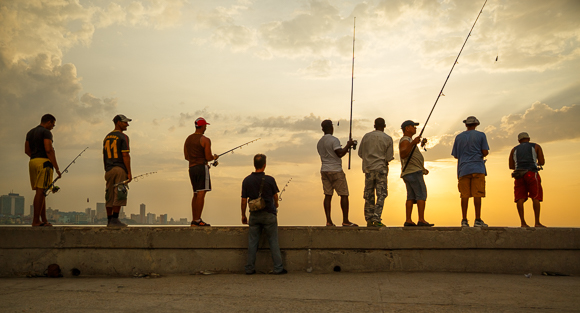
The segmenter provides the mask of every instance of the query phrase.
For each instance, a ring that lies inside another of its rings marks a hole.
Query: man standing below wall
[[[106,197],[106,207],[108,222],[107,227],[125,227],[128,225],[119,221],[119,214],[121,206],[126,206],[128,191],[127,185],[132,179],[129,137],[124,133],[132,120],[123,115],[116,115],[113,120],[115,129],[106,136],[103,142],[103,157],[105,170],[106,190],[105,199]]]
[[[515,195],[515,200],[518,212],[521,222],[521,227],[529,227],[526,222],[524,216],[524,202],[527,201],[528,197],[532,199],[535,221],[535,227],[546,227],[540,223],[540,202],[543,201],[543,191],[540,178],[538,165],[543,167],[545,160],[542,149],[539,144],[531,143],[528,133],[522,131],[518,136],[519,145],[513,148],[510,153],[509,160],[509,168],[515,171],[512,175],[515,179],[514,191]]]
[[[470,116],[463,122],[467,129],[456,137],[453,145],[452,154],[458,161],[457,171],[458,177],[458,187],[461,199],[462,218],[461,227],[470,227],[467,218],[468,202],[470,197],[474,197],[475,217],[474,227],[485,227],[489,226],[481,220],[481,198],[485,196],[485,182],[486,170],[484,158],[489,154],[489,148],[486,136],[483,132],[475,130],[480,123],[478,119],[474,116]]]
[[[399,149],[402,168],[401,178],[404,180],[407,191],[407,199],[405,204],[406,208],[406,220],[404,224],[405,227],[412,226],[434,226],[434,224],[429,223],[425,220],[424,216],[427,194],[426,186],[423,176],[430,172],[424,166],[424,158],[416,145],[422,141],[419,135],[414,139],[411,137],[416,134],[416,127],[420,124],[409,120],[402,123],[401,128],[403,132],[403,136],[400,140],[399,145]],[[418,221],[416,225],[411,218],[413,206],[416,202],[418,209]]]
[[[261,233],[264,231],[268,239],[274,267],[273,274],[286,274],[287,272],[283,266],[281,252],[279,247],[278,238],[277,209],[279,205],[278,198],[278,188],[275,179],[271,176],[265,174],[266,160],[266,156],[262,154],[257,154],[254,158],[254,166],[256,171],[251,174],[244,179],[242,185],[242,197],[241,202],[242,224],[248,224],[248,220],[246,216],[246,211],[248,200],[262,199],[264,207],[259,210],[250,211],[248,241],[248,257],[245,271],[248,276],[256,273],[255,268],[256,255]]]
[[[196,131],[187,138],[184,145],[184,151],[185,159],[189,161],[189,175],[194,194],[192,200],[192,220],[191,227],[204,226],[212,226],[205,222],[200,218],[203,210],[206,192],[211,191],[211,183],[208,162],[219,158],[217,154],[212,155],[211,146],[211,141],[208,137],[204,136],[208,124],[204,118],[200,117],[195,122]]]
[[[53,146],[53,137],[51,131],[55,126],[56,118],[50,114],[45,114],[41,119],[41,124],[27,132],[25,144],[25,153],[30,157],[29,166],[29,173],[32,190],[36,190],[33,205],[34,208],[32,226],[53,226],[48,221],[46,215],[46,190],[51,185],[53,177],[53,167],[60,179],[61,173],[58,166],[55,153]]]
[[[341,197],[340,203],[343,215],[343,219],[342,226],[351,227],[357,227],[358,225],[350,222],[348,217],[349,205],[349,192],[345,174],[342,168],[341,158],[348,152],[350,147],[354,145],[354,140],[349,140],[344,148],[342,148],[339,139],[333,136],[334,128],[331,120],[324,120],[321,125],[324,136],[318,141],[317,148],[322,163],[321,170],[321,176],[325,197],[323,202],[326,218],[326,226],[335,226],[332,221],[331,216],[331,202],[334,191]]]
[[[386,227],[381,221],[381,217],[385,200],[388,195],[387,178],[389,169],[387,164],[394,159],[393,152],[393,141],[391,137],[384,132],[386,125],[384,119],[379,117],[375,121],[374,126],[375,130],[364,135],[359,146],[358,154],[362,159],[362,168],[365,175],[365,183],[364,194],[365,204],[364,211],[367,227]],[[376,204],[375,201],[375,191],[376,193]]]

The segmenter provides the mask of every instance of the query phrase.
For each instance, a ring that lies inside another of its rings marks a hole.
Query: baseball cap
[[[200,127],[206,125],[210,125],[204,118],[200,117],[195,120],[195,125],[196,127]]]
[[[480,123],[478,119],[474,116],[470,116],[468,117],[462,122],[468,125],[471,124],[475,124],[480,125]]]
[[[530,137],[528,133],[526,132],[520,132],[522,133],[518,134],[518,141],[522,140],[523,139],[527,139],[525,138],[529,139]]]
[[[401,128],[402,130],[406,129],[404,128],[411,125],[418,126],[419,124],[420,123],[415,123],[415,122],[411,120],[407,120],[402,123]]]
[[[120,114],[114,117],[113,122],[115,123],[119,121],[125,122],[129,122],[133,120],[128,118],[124,115]]]

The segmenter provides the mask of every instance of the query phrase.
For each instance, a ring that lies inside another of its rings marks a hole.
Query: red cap
[[[204,118],[200,117],[195,120],[195,125],[196,127],[200,127],[206,125],[210,125]]]

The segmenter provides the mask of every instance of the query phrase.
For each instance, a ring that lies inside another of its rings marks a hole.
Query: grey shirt
[[[405,176],[405,175],[424,170],[424,158],[421,153],[418,147],[414,149],[413,154],[405,159],[401,159],[402,169],[404,168],[406,163],[410,159],[409,164],[405,170],[405,171],[401,173],[401,177]],[[400,140],[400,142],[405,141],[412,142],[411,138],[407,136],[403,136]]]
[[[375,130],[364,135],[359,146],[358,154],[362,159],[362,169],[364,173],[368,173],[372,171],[380,171],[387,170],[389,162],[394,159],[393,145],[393,141],[391,137],[382,131]]]

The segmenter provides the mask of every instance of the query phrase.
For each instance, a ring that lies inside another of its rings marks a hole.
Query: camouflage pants
[[[364,194],[365,204],[364,208],[365,220],[368,222],[381,221],[381,217],[385,199],[388,195],[387,186],[387,179],[388,169],[386,170],[376,171],[372,171],[368,173],[365,173],[365,183]],[[377,198],[375,204],[375,190]]]

